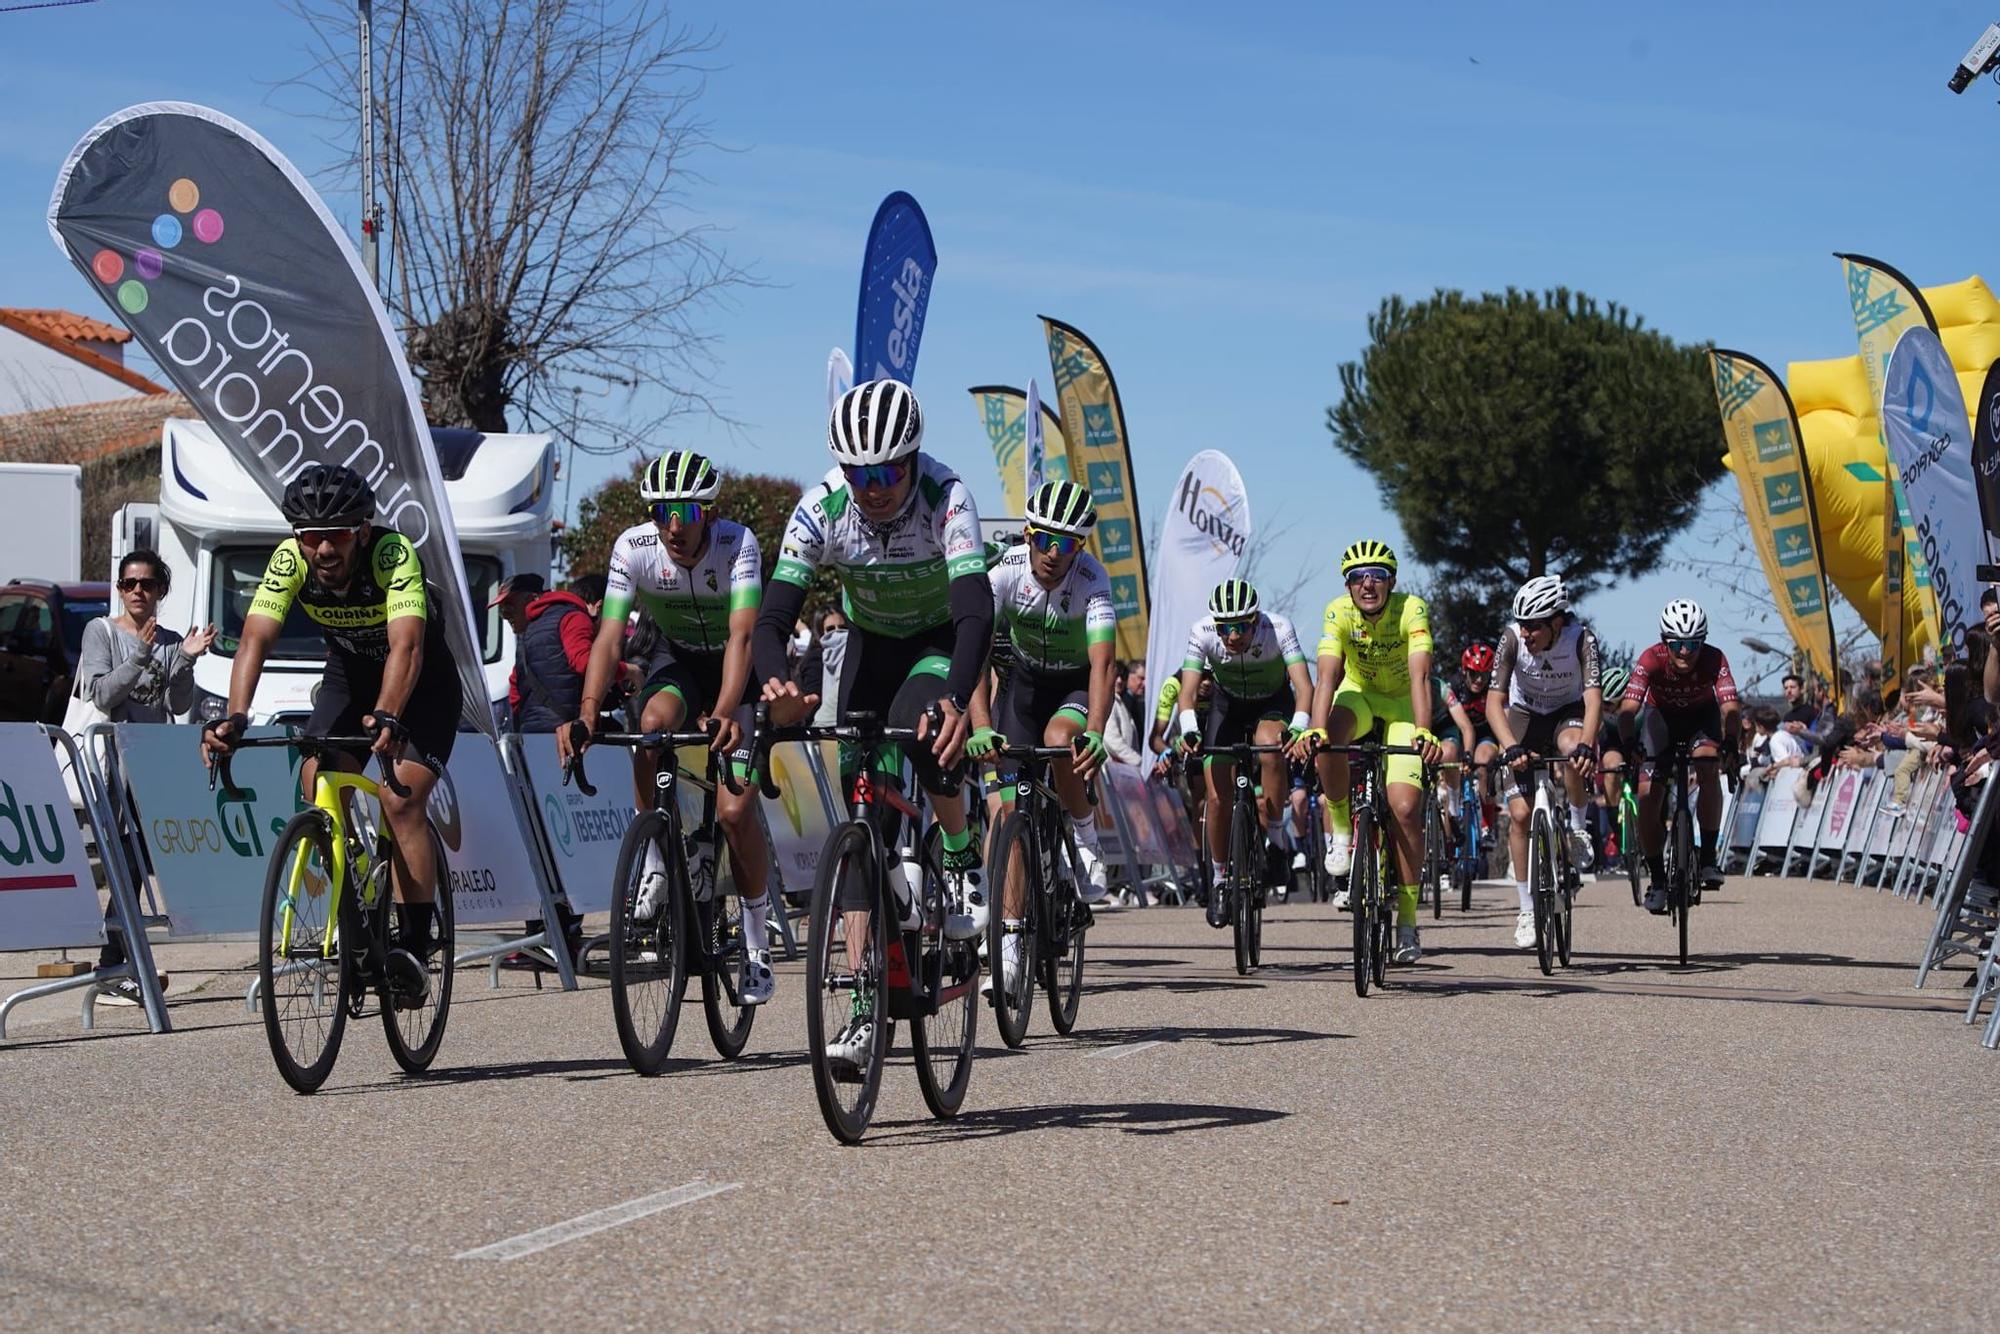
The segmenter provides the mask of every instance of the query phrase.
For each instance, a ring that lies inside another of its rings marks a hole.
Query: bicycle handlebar
[[[235,749],[288,747],[308,751],[370,752],[374,743],[373,737],[312,737],[300,735],[239,739],[209,767],[209,791],[214,792],[219,781],[226,795],[235,798],[243,791],[234,784],[231,769],[231,760]],[[398,797],[410,797],[410,789],[397,780],[387,754],[376,754],[382,786]],[[405,757],[421,763],[427,758],[413,747],[409,747]]]
[[[752,739],[750,748],[752,769],[762,768],[759,762],[772,746],[792,741],[813,742],[827,740],[875,746],[889,744],[918,744],[924,739],[916,728],[903,728],[881,725],[872,713],[850,713],[845,721],[827,725],[799,724],[776,726],[771,723],[769,701],[758,702],[753,711]],[[934,702],[925,709],[924,716],[933,734],[943,724],[943,710]],[[764,771],[760,776],[760,791],[766,798],[777,799],[780,795],[772,774]]]
[[[711,747],[720,723],[711,717],[705,730],[692,732],[653,731],[647,732],[605,732],[590,734],[585,729],[582,739],[590,744],[605,744],[632,749],[692,746]],[[583,726],[580,719],[569,724],[573,748],[570,760],[564,764],[562,781],[566,785],[574,782],[579,792],[588,797],[597,796],[597,789],[589,783],[584,769],[583,749],[578,746],[578,732]],[[728,765],[720,762],[711,749],[710,768],[718,773],[722,784],[735,796],[744,790]]]

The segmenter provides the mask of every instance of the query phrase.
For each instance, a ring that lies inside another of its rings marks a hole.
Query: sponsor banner
[[[431,792],[427,808],[444,844],[457,924],[462,927],[541,917],[543,907],[531,860],[532,854],[508,788],[509,780],[493,740],[482,735],[464,734],[459,737],[445,772]]]
[[[1725,839],[1725,846],[1736,848],[1749,848],[1753,846],[1755,833],[1758,829],[1767,793],[1762,784],[1745,784],[1739,789],[1733,821]]]
[[[1849,825],[1854,816],[1856,804],[1861,790],[1861,776],[1857,771],[1842,766],[1835,768],[1830,809],[1827,813],[1822,848],[1838,849],[1850,835]]]
[[[1024,485],[1026,494],[1031,497],[1044,483],[1045,438],[1038,383],[1031,377],[1027,391],[1027,403],[1024,413],[1025,448]]]
[[[1002,508],[999,517],[1020,517],[1025,511],[1026,495],[1024,453],[1026,446],[1026,394],[1022,389],[1003,385],[976,386],[969,390],[994,456],[996,469],[1002,485]],[[1059,420],[1046,403],[1040,405],[1043,437],[1042,467],[1044,481],[1071,480],[1068,445]]]
[[[1130,766],[1114,762],[1106,765],[1102,770],[1108,800],[1117,805],[1117,812],[1130,836],[1132,844],[1124,850],[1127,864],[1146,866],[1162,866],[1170,864],[1170,856],[1158,809],[1151,800],[1143,772]]]
[[[795,894],[811,890],[822,851],[832,831],[832,822],[813,769],[814,758],[803,743],[791,742],[771,747],[768,762],[780,797],[763,799],[772,855],[785,888]],[[828,742],[820,759],[829,774],[838,774],[835,743]]]
[[[1144,653],[1151,696],[1143,715],[1150,719],[1163,684],[1178,674],[1192,628],[1205,612],[1209,593],[1216,584],[1237,574],[1254,531],[1246,490],[1234,462],[1221,451],[1205,450],[1191,458],[1177,481],[1161,532],[1153,590],[1153,614]]]
[[[0,950],[41,949],[98,944],[103,940],[102,911],[83,833],[71,803],[56,754],[48,737],[35,724],[0,723]]]
[[[864,253],[852,363],[866,379],[894,379],[911,385],[937,262],[937,254],[928,223],[919,205],[907,192],[897,191],[885,197],[875,214]]]
[[[830,413],[838,401],[854,384],[853,368],[846,352],[838,346],[830,351],[827,364],[827,400]]]
[[[1178,868],[1196,867],[1200,860],[1194,840],[1194,831],[1182,799],[1164,782],[1149,782],[1148,788],[1162,827],[1166,831],[1169,865]]]
[[[408,535],[437,591],[432,613],[443,617],[464,688],[465,723],[491,735],[494,730],[464,566],[435,451],[403,353],[384,307],[324,204],[289,161],[251,130],[218,112],[188,103],[131,106],[99,123],[74,147],[55,184],[47,220],[56,241],[275,506],[288,480],[309,463],[341,464],[363,473],[376,489],[378,522]]]
[[[1091,489],[1099,517],[1089,544],[1109,575],[1118,616],[1116,651],[1119,658],[1135,660],[1147,651],[1150,591],[1128,436],[1115,381],[1101,352],[1079,330],[1043,315],[1057,402],[1070,454],[1072,477]]]
[[[1747,354],[1717,348],[1710,353],[1714,385],[1733,472],[1743,495],[1746,519],[1776,605],[1795,644],[1806,650],[1817,673],[1839,695],[1838,653],[1822,559],[1817,510],[1794,405],[1776,371]]]
[[[1988,368],[1980,391],[1973,446],[1973,471],[1982,521],[1990,545],[2000,545],[2000,358]]]
[[[1991,557],[1975,483],[1972,443],[1958,378],[1940,337],[1926,326],[1907,329],[1892,352],[1883,384],[1882,420],[1889,453],[1897,467],[1914,522],[1914,534],[1930,576],[1938,619],[1939,645],[1962,645],[1966,625],[1979,621],[1976,569]]]

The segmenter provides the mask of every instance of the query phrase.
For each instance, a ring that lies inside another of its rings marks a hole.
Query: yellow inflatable
[[[1872,628],[1880,623],[1883,577],[1883,451],[1878,409],[1871,396],[1860,356],[1789,363],[1787,375],[1812,479],[1828,578]],[[2000,354],[2000,301],[1977,274],[1961,282],[1921,289],[1959,378],[1969,417],[1975,412],[1987,369]],[[1933,641],[1916,585],[1906,577],[1904,592],[1906,661]]]

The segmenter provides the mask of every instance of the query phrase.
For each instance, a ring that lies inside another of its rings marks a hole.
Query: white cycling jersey
[[[679,649],[718,654],[727,646],[729,613],[759,607],[762,587],[759,549],[754,535],[746,526],[725,518],[710,519],[706,546],[692,565],[684,567],[673,561],[653,522],[645,522],[628,529],[617,539],[610,558],[602,618],[623,623],[635,602],[659,627],[665,639]]]
[[[1044,589],[1034,575],[1029,547],[1024,543],[1010,549],[990,574],[996,610],[996,629],[1010,637],[1017,665],[1039,674],[1059,674],[1088,670],[1090,645],[1114,642],[1117,616],[1106,571],[1088,551],[1078,551],[1070,570],[1054,589]]]
[[[1521,638],[1518,626],[1510,623],[1505,629],[1497,652],[1490,689],[1504,691],[1508,707],[1542,715],[1581,701],[1587,688],[1601,688],[1601,655],[1596,637],[1588,627],[1574,621],[1558,634],[1547,652],[1539,656],[1529,652]]]
[[[1242,653],[1230,652],[1219,634],[1214,615],[1206,615],[1193,626],[1181,670],[1206,670],[1211,674],[1217,690],[1235,700],[1249,701],[1266,699],[1286,686],[1289,665],[1305,661],[1294,627],[1283,614],[1260,612],[1258,623]]]

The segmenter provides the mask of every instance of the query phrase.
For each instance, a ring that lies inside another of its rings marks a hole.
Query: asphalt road
[[[285,1089],[227,971],[189,995],[176,980],[173,1035],[143,1035],[133,1011],[100,1011],[99,1035],[81,1036],[69,1005],[0,1046],[0,1322],[11,1328],[96,1327],[126,1317],[164,1328],[630,1326],[1298,1326],[1982,1326],[1993,1252],[1979,1203],[1996,1181],[1994,1090],[2000,1063],[1961,1022],[1960,972],[1917,993],[1910,984],[1930,911],[1847,886],[1736,881],[1697,910],[1695,964],[1674,965],[1669,925],[1632,907],[1621,882],[1592,887],[1577,912],[1577,965],[1547,981],[1511,942],[1511,890],[1482,888],[1474,912],[1426,925],[1427,958],[1363,1002],[1349,985],[1344,918],[1299,903],[1271,910],[1263,971],[1239,980],[1227,942],[1192,910],[1114,911],[1094,929],[1079,1031],[1059,1040],[1040,1013],[1025,1051],[1006,1053],[986,1021],[965,1112],[951,1124],[929,1119],[901,1048],[873,1132],[860,1148],[838,1146],[822,1127],[803,1054],[802,967],[788,964],[741,1060],[718,1063],[693,1005],[665,1077],[641,1080],[623,1065],[601,983],[569,995],[462,972],[446,1044],[429,1078],[398,1075],[372,1021],[353,1027],[329,1086],[307,1099]]]

